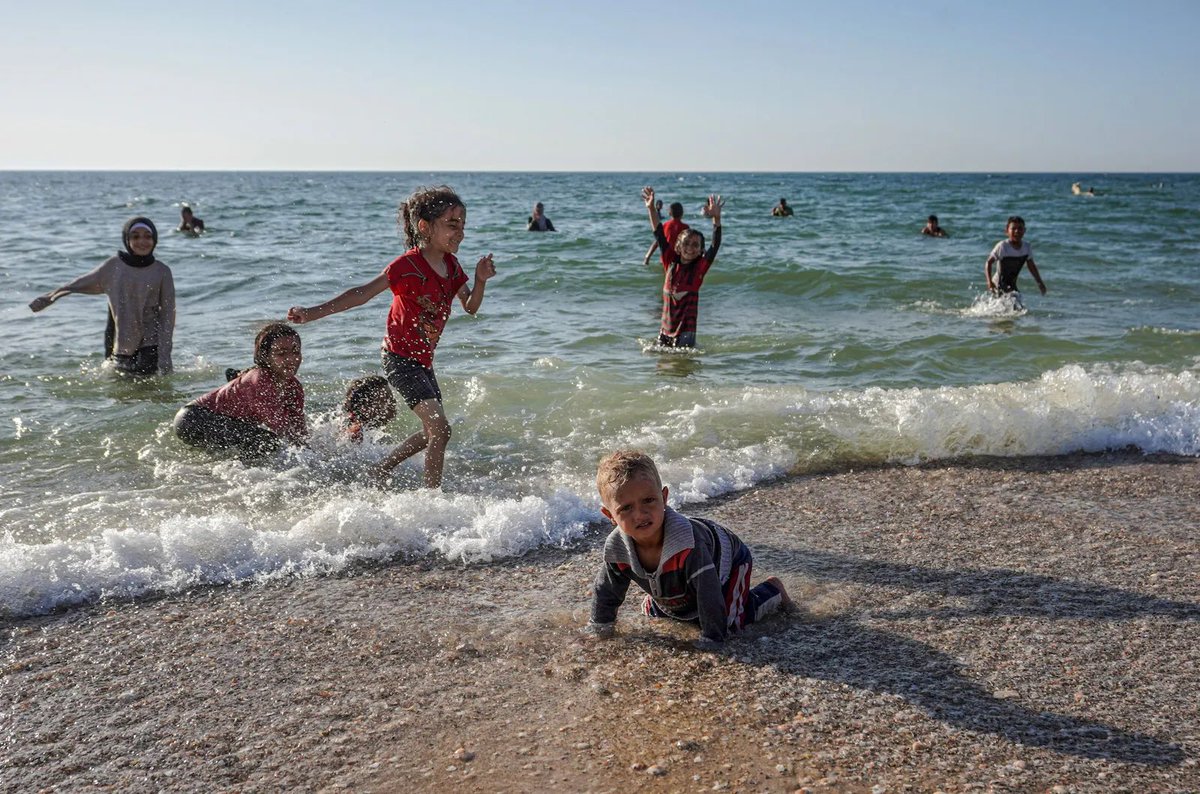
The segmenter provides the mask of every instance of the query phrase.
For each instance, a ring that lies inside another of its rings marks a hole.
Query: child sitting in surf
[[[406,439],[384,463],[392,467],[425,449],[424,485],[429,488],[441,488],[445,450],[451,435],[433,365],[434,352],[450,314],[454,297],[458,297],[467,313],[474,315],[482,304],[486,281],[496,274],[491,253],[478,260],[473,287],[467,288],[468,279],[455,256],[464,236],[466,213],[464,202],[447,186],[419,189],[400,208],[400,216],[409,250],[392,262],[376,277],[315,307],[291,307],[287,318],[294,323],[309,322],[362,305],[389,288],[393,295],[383,342],[382,365],[388,380],[422,422],[422,430]]]
[[[773,576],[751,589],[752,553],[735,534],[715,521],[686,517],[666,505],[668,493],[650,456],[635,450],[619,450],[601,459],[597,474],[597,485],[603,507],[600,511],[616,525],[604,544],[603,562],[594,581],[591,617],[585,632],[605,638],[613,634],[617,613],[632,583],[646,592],[641,610],[644,615],[698,623],[704,641],[722,642],[731,634],[777,610],[792,606],[782,582]]]
[[[664,254],[662,259],[664,267],[663,308],[658,345],[667,347],[691,348],[695,346],[699,299],[699,291],[706,274],[714,262],[721,243],[721,210],[724,203],[719,195],[710,195],[704,207],[705,214],[712,219],[713,231],[712,245],[704,251],[704,236],[694,229],[684,228],[672,243],[666,233],[655,204],[655,195],[653,187],[645,187],[642,194],[657,241]]]
[[[988,291],[995,295],[1012,293],[1019,302],[1020,295],[1016,282],[1022,267],[1027,267],[1037,284],[1042,295],[1046,294],[1046,289],[1032,256],[1031,244],[1023,240],[1026,226],[1024,220],[1019,216],[1012,216],[1008,218],[1006,227],[1007,239],[1000,241],[994,246],[985,263],[985,274]],[[993,278],[993,265],[998,265],[996,279]]]
[[[129,219],[122,228],[123,249],[90,272],[59,288],[34,299],[29,305],[33,312],[40,312],[68,294],[105,294],[108,299],[108,317],[104,342],[105,358],[112,361],[117,373],[139,377],[172,372],[173,333],[176,319],[175,290],[171,270],[154,256],[158,238],[156,227],[149,218],[139,216]]]
[[[300,336],[291,326],[279,322],[266,325],[257,335],[254,347],[254,367],[242,372],[222,386],[184,406],[174,418],[175,434],[187,444],[207,451],[236,450],[240,457],[254,459],[276,452],[283,444],[303,444],[309,435],[304,410],[304,390],[296,375],[302,361]]]

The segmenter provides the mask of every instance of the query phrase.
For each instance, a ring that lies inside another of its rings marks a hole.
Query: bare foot
[[[781,580],[777,577],[772,576],[766,579],[766,582],[777,588],[781,597],[780,611],[786,613],[794,612],[797,608],[794,602],[789,596]]]

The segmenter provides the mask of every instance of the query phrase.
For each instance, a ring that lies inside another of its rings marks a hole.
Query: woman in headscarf
[[[105,336],[105,356],[112,360],[117,371],[127,375],[142,376],[171,373],[172,367],[172,349],[175,320],[175,293],[172,272],[153,253],[158,241],[157,231],[151,219],[139,216],[126,221],[122,235],[124,249],[90,272],[59,288],[34,299],[29,305],[33,312],[39,312],[61,298],[72,293],[106,295],[108,299],[108,325]]]

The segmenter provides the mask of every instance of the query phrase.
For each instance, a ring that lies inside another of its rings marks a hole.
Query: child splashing
[[[420,188],[399,208],[408,250],[374,278],[315,307],[291,307],[287,319],[299,325],[359,306],[390,288],[393,294],[382,347],[382,365],[388,380],[422,422],[422,430],[407,438],[378,468],[387,471],[424,449],[424,486],[430,488],[441,488],[445,451],[452,433],[442,405],[442,397],[433,368],[434,352],[450,313],[453,299],[457,296],[468,313],[474,315],[482,304],[486,282],[496,273],[491,253],[478,260],[473,287],[467,288],[468,279],[455,256],[464,236],[466,220],[465,204],[449,187]]]

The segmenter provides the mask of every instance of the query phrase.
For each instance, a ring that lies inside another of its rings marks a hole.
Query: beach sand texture
[[[426,561],[401,561],[336,577],[199,590],[133,603],[111,603],[5,623],[0,668],[0,790],[267,791],[281,790],[450,791],[1200,791],[1200,513],[1197,459],[1121,453],[1047,458],[983,459],[795,477],[693,508],[734,528],[755,552],[756,580],[777,573],[788,585],[802,610],[771,618],[712,653],[692,649],[695,628],[638,617],[629,598],[613,641],[580,642],[603,529],[567,549],[466,568]]]

